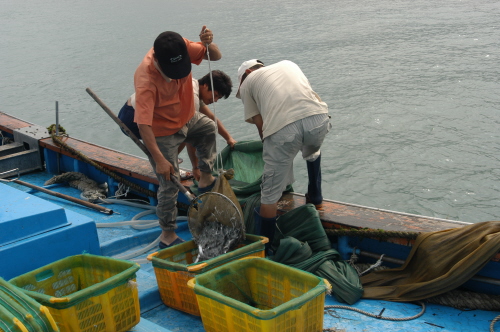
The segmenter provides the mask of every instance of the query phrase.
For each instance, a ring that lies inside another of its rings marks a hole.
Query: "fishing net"
[[[198,246],[199,254],[197,261],[207,260],[228,252],[238,246],[245,238],[245,227],[241,207],[228,181],[234,176],[234,171],[231,169],[220,173],[211,192],[202,194],[196,198],[188,208],[188,225],[194,241]]]
[[[361,280],[365,289],[363,297],[365,298],[405,302],[425,299],[439,295],[459,287],[480,271],[500,250],[500,221],[488,221],[436,232],[421,233],[416,240],[403,266],[396,268],[373,272],[362,277]]]
[[[228,179],[229,184],[237,198],[237,200],[242,207],[244,223],[247,233],[254,234],[254,208],[260,206],[262,175],[264,168],[264,162],[262,157],[263,145],[260,140],[255,140],[251,141],[241,141],[235,144],[232,150],[228,145],[220,152],[215,164],[214,169],[218,169],[223,166],[227,169],[232,169],[234,174],[232,178]],[[293,191],[292,185],[289,185],[284,191]],[[196,185],[191,189],[196,191]]]
[[[275,252],[273,260],[314,274],[328,280],[332,287],[332,292],[338,301],[352,304],[358,301],[363,294],[363,289],[357,273],[346,261],[342,261],[339,253],[332,248],[315,207],[310,203],[290,211],[279,217],[277,221],[278,230],[272,243],[272,247]]]

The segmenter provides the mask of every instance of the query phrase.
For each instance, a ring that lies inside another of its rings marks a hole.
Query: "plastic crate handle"
[[[41,272],[35,275],[35,278],[37,282],[40,282],[49,279],[54,276],[54,273],[52,269],[48,269],[46,270]]]
[[[187,271],[191,272],[195,272],[204,268],[208,266],[209,264],[205,262],[195,265],[189,266],[187,267]],[[266,237],[260,237],[260,243],[264,245],[269,242],[269,239]],[[243,256],[245,257],[237,258],[238,259],[250,259],[255,258],[257,257],[251,256]],[[222,263],[225,261],[220,261],[217,263]],[[254,245],[259,242],[256,242],[252,245]],[[218,256],[213,259],[220,257],[221,256]],[[239,257],[241,255],[240,253]]]
[[[187,285],[189,288],[194,290],[195,286],[195,278],[191,278],[193,279],[188,280]]]
[[[40,309],[41,312],[45,315],[49,322],[51,326],[54,331],[59,331],[59,329],[54,319],[50,313],[50,312],[47,307],[43,306],[41,306]]]
[[[209,265],[206,263],[200,263],[202,264],[198,264],[193,266],[187,266],[187,270],[190,272],[194,272],[200,270],[204,268]]]
[[[23,332],[29,332],[29,331],[25,326],[19,319],[14,317],[13,319],[13,323]]]

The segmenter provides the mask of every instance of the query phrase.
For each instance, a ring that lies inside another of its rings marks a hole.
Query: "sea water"
[[[1,111],[45,127],[55,122],[55,101],[59,102],[60,122],[70,136],[137,155],[143,154],[118,128],[85,91],[89,86],[116,114],[133,91],[133,73],[158,34],[166,30],[173,30],[192,40],[197,40],[203,24],[213,30],[215,40],[224,55],[221,60],[210,64],[210,68],[223,70],[230,75],[236,88],[238,67],[245,60],[257,58],[269,65],[284,59],[293,61],[301,67],[314,89],[329,106],[333,128],[325,140],[322,151],[323,190],[325,198],[384,209],[471,222],[500,219],[499,119],[500,111],[500,19],[500,1],[423,0],[407,1],[381,0],[339,1],[316,0],[252,1],[157,1],[0,0],[0,83]],[[220,100],[212,109],[237,141],[258,139],[257,128],[243,121],[243,106],[234,93],[226,100]],[[305,193],[307,186],[307,174],[304,160],[295,159],[295,191]],[[196,78],[209,72],[209,63],[205,61],[193,69]],[[218,151],[226,145],[219,137]]]

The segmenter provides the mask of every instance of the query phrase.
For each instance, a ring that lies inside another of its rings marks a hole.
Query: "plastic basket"
[[[325,280],[312,274],[262,258],[251,258],[232,262],[196,277],[188,282],[188,286],[194,289],[199,303],[202,320],[205,330],[215,332],[230,331],[323,331],[323,311],[326,291],[330,289],[329,283]]]
[[[204,261],[197,263],[193,263],[198,254],[198,249],[193,240],[182,243],[159,251],[148,256],[148,260],[152,261],[156,277],[161,298],[164,304],[168,306],[188,313],[193,315],[200,316],[200,312],[194,291],[187,286],[187,282],[192,278],[199,274],[203,273],[228,262],[244,257],[265,257],[265,244],[269,239],[265,237],[247,234],[243,245],[232,251],[209,260]]]
[[[140,313],[137,287],[135,283],[135,274],[140,267],[138,264],[128,261],[87,254],[82,254],[65,258],[10,280],[12,284],[23,289],[25,293],[48,308],[58,326],[60,331],[83,332],[111,331],[116,332],[126,331],[137,324],[140,319]]]
[[[26,295],[19,289],[11,284],[0,278],[0,332],[15,331],[55,332],[59,330],[55,322],[48,309],[35,301]]]

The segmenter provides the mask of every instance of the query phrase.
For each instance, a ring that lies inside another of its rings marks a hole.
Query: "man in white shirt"
[[[214,121],[215,120],[215,116],[207,105],[209,105],[217,101],[222,98],[227,99],[231,93],[232,89],[232,82],[229,76],[222,71],[218,70],[212,70],[212,78],[214,87],[212,92],[210,73],[197,80],[193,78],[193,89],[195,110],[205,115]],[[187,150],[192,166],[192,172],[194,177],[198,182],[200,179],[200,171],[198,167],[198,160],[195,149],[191,144],[183,143],[179,148],[179,153],[183,150],[184,146],[187,146]],[[218,117],[217,119],[217,128],[218,132],[232,149],[237,142],[226,129]]]
[[[316,208],[320,208],[323,200],[321,189],[320,148],[326,135],[331,128],[328,112],[328,107],[312,89],[306,77],[297,65],[291,61],[285,60],[266,67],[260,60],[254,59],[243,62],[238,71],[239,87],[236,97],[241,98],[244,105],[244,117],[245,121],[256,125],[263,144],[263,158],[265,163],[261,188],[261,203],[260,210],[256,210],[256,227],[261,229],[260,234],[269,237],[272,242],[277,215],[277,203],[286,187],[294,182],[293,167],[293,160],[299,151],[302,151],[302,157],[306,160],[309,180],[306,202],[314,204]]]

